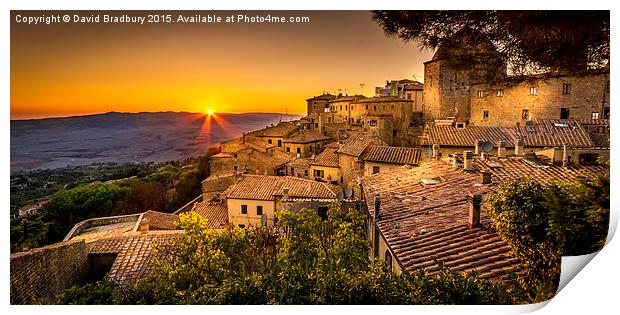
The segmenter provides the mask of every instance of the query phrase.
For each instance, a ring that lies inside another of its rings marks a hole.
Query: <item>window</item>
[[[568,119],[569,117],[569,109],[567,108],[561,108],[560,111],[560,119]]]
[[[340,111],[342,111],[342,105],[340,105]]]
[[[319,218],[320,216],[322,220],[327,220],[328,216],[328,207],[318,207],[318,212]]]
[[[385,254],[384,255],[386,265],[391,269],[392,265],[392,257],[390,252],[388,251],[390,250],[386,250]]]
[[[368,105],[365,105],[365,109],[368,110]]]
[[[340,177],[340,183],[342,184],[344,182],[343,177]]]
[[[348,110],[348,105],[345,105],[345,110]]]
[[[257,214],[258,215],[262,215],[263,213],[263,207],[261,206],[257,206],[256,210]]]
[[[278,140],[277,145],[278,147],[282,147],[282,140]]]
[[[484,91],[480,90],[478,92],[478,97],[480,98],[484,97]]]
[[[241,213],[243,214],[247,214],[247,205],[241,205]]]
[[[377,126],[377,121],[375,120],[371,120],[369,124],[371,125],[369,126]]]
[[[433,86],[433,79],[432,81],[433,77],[431,76],[429,76],[429,80],[430,86]]]
[[[592,112],[591,117],[593,119],[599,119],[599,112]]]
[[[290,169],[291,174],[294,174],[294,169],[292,166]]]
[[[354,106],[352,104],[351,109],[352,110],[354,110]]]
[[[530,95],[537,95],[537,87],[530,87],[529,94]]]
[[[237,165],[234,165],[233,168],[234,172],[236,173],[238,169]]]
[[[407,97],[406,98],[407,100],[411,100],[412,98],[412,94],[411,93],[407,93]]]
[[[299,148],[296,148],[296,153],[301,153],[301,148],[297,147]]]
[[[307,178],[308,174],[308,170],[304,170],[304,176],[306,176]]]
[[[571,94],[571,83],[563,83],[562,92],[562,94],[566,95]]]
[[[317,178],[323,178],[324,174],[324,171],[322,170],[314,170],[314,177]]]
[[[527,120],[529,117],[529,109],[523,109],[522,112],[522,119]]]
[[[483,119],[486,120],[489,118],[489,112],[490,111],[486,110],[484,111],[483,112]]]
[[[375,110],[376,112],[377,108],[376,106],[377,105],[373,106],[373,110]]]
[[[503,97],[503,93],[504,94],[502,89],[498,89],[496,93],[497,97]]]
[[[380,172],[380,167],[378,166],[373,166],[372,170],[372,174],[376,174]]]
[[[286,147],[286,152],[290,152],[290,147]]]
[[[603,116],[604,119],[609,119],[610,117],[610,107],[604,107]]]
[[[272,144],[272,139],[269,139],[267,140],[268,144]]]

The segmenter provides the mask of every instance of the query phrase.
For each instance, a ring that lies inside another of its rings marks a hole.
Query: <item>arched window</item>
[[[388,251],[390,250],[386,250],[385,253],[385,257],[384,255],[386,265],[391,268],[392,266],[392,257],[390,252]]]

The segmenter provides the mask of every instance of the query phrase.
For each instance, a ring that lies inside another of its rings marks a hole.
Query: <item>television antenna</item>
[[[361,95],[363,95],[364,91],[365,83],[361,83],[359,84],[361,91]]]

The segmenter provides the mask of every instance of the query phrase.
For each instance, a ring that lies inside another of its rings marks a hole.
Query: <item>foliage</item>
[[[142,179],[132,179],[122,185],[131,189],[128,197],[117,214],[129,214],[145,212],[149,210],[160,211],[164,210],[166,203],[166,190],[159,182]]]
[[[95,305],[114,304],[120,301],[120,296],[121,292],[118,288],[115,282],[105,279],[94,283],[86,284],[82,286],[74,286],[66,290],[56,297],[55,304],[68,305]]]
[[[99,183],[81,185],[72,189],[58,192],[43,209],[43,219],[50,224],[49,238],[53,241],[59,241],[76,223],[90,218],[97,217],[114,215],[119,212],[118,208],[126,199],[130,192],[130,188],[126,187],[120,187],[116,185],[107,185]]]
[[[33,248],[39,247],[47,244],[47,240],[49,228],[49,224],[42,221],[40,216],[34,216],[32,217],[27,217],[15,223],[12,221],[10,233],[11,252],[27,250]]]
[[[491,283],[480,279],[476,275],[453,272],[442,265],[438,274],[428,275],[423,272],[395,274],[381,261],[368,259],[368,243],[364,239],[364,216],[352,209],[343,210],[336,204],[330,208],[327,220],[322,220],[313,210],[303,209],[297,212],[281,211],[275,227],[258,226],[246,229],[231,226],[220,230],[208,229],[206,220],[195,213],[181,214],[180,227],[184,229],[184,236],[159,243],[156,248],[162,257],[154,261],[154,272],[136,284],[120,289],[106,303],[129,304],[506,304],[531,302],[519,287]]]
[[[609,170],[605,174],[598,176],[591,182],[581,180],[575,183],[563,182],[557,183],[549,187],[546,192],[546,199],[545,206],[550,210],[549,224],[547,231],[549,238],[555,240],[564,255],[580,255],[592,253],[601,249],[605,243],[609,224],[609,195],[610,191]]]
[[[589,68],[600,69],[609,65],[609,56],[610,28],[609,11],[375,11],[373,19],[382,27],[387,36],[399,38],[406,41],[417,41],[423,48],[435,49],[441,44],[449,44],[456,32],[470,29],[476,34],[480,34],[479,38],[468,37],[467,41],[478,41],[489,40],[497,47],[498,53],[495,57],[499,58],[503,64],[509,65],[511,72],[517,76],[543,72],[550,75],[560,72],[575,74],[585,73]],[[488,76],[484,82],[489,83],[497,82],[497,76]],[[468,55],[475,58],[475,54]]]

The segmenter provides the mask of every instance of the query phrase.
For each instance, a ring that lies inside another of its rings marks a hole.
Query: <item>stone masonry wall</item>
[[[10,258],[10,304],[34,304],[38,298],[52,298],[83,279],[88,271],[88,248],[84,240],[80,241],[63,242],[52,245],[23,252],[12,254]]]

